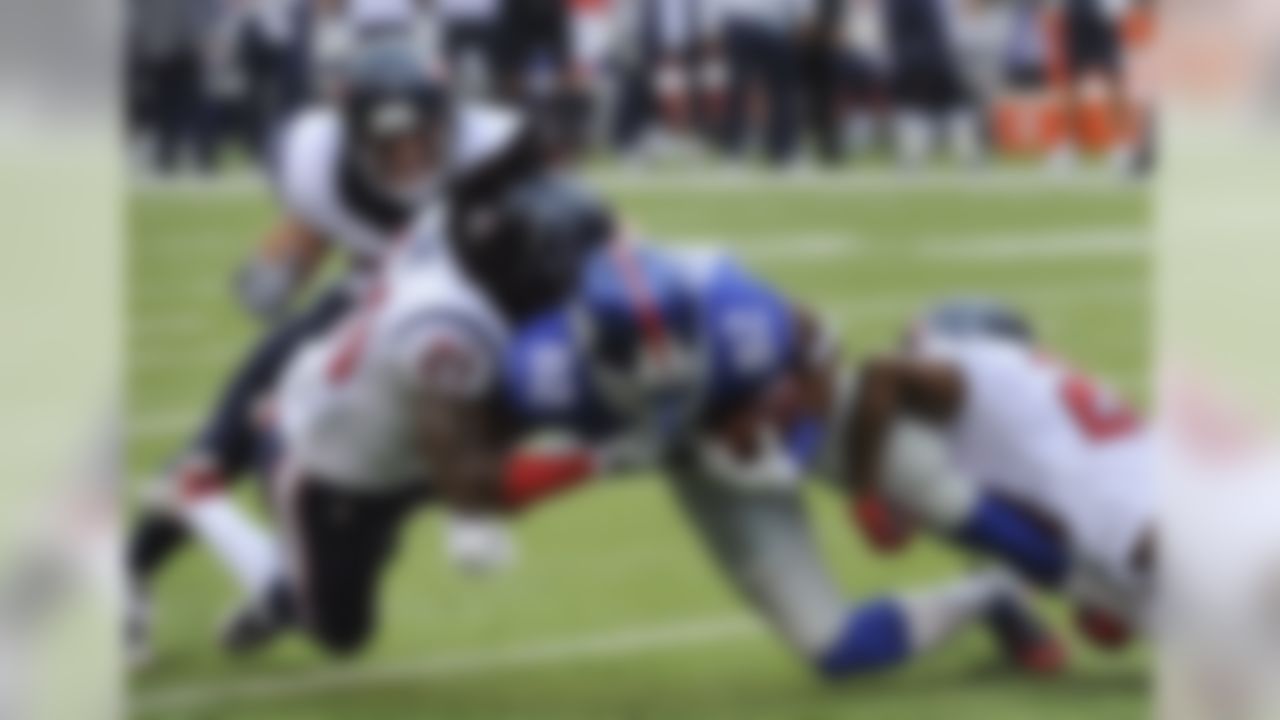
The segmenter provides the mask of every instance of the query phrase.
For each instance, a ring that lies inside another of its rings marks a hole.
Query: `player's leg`
[[[381,494],[353,494],[312,478],[285,476],[277,495],[279,519],[284,544],[287,583],[274,589],[263,601],[282,623],[294,621],[328,652],[345,655],[361,650],[377,626],[377,592],[383,572],[394,556],[401,527],[423,497],[415,492],[392,492]]]
[[[890,436],[886,450],[882,486],[877,493],[861,495],[857,518],[874,543],[885,532],[875,524],[886,515],[901,512],[930,531],[944,536],[967,548],[1001,559],[1031,581],[1043,587],[1060,588],[1070,572],[1070,552],[1062,538],[1022,508],[983,488],[957,471],[950,461],[945,443],[936,432],[917,423],[899,421]],[[867,510],[883,501],[893,509],[885,511]]]
[[[809,527],[802,500],[799,496],[743,494],[690,473],[682,473],[672,484],[688,516],[714,558],[736,587],[791,645],[822,674],[835,678],[891,668],[942,644],[958,628],[983,619],[1009,597],[1013,587],[1005,575],[986,571],[918,593],[885,597],[850,607],[836,588],[822,562]]]
[[[141,591],[172,555],[187,543],[193,528],[198,535],[218,534],[226,523],[201,521],[201,517],[226,517],[237,512],[224,490],[254,463],[258,443],[255,406],[270,389],[294,351],[303,341],[327,328],[348,306],[348,294],[341,288],[325,294],[303,314],[268,334],[248,353],[220,395],[220,399],[195,442],[160,481],[130,536],[127,561],[131,578]]]

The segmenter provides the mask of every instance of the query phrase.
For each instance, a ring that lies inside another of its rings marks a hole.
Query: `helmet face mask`
[[[510,186],[469,198],[454,197],[449,213],[449,233],[455,256],[511,321],[521,322],[565,303],[578,285],[580,273],[590,254],[607,241],[612,232],[612,218],[606,206],[583,188],[552,172],[541,172],[513,181]]]
[[[643,429],[661,440],[676,440],[693,418],[705,387],[707,360],[700,332],[701,322],[692,298],[669,285],[655,292],[663,297],[647,308],[620,306],[609,300],[594,302],[590,297],[578,299],[572,310],[577,342],[585,349],[588,360],[588,372],[603,401],[611,411],[642,424]],[[609,254],[631,252],[610,249]]]
[[[452,111],[447,89],[433,78],[418,53],[400,44],[384,43],[365,48],[353,59],[347,80],[344,110],[350,158],[363,183],[383,199],[407,207],[415,207],[430,198],[438,190],[452,130]]]
[[[357,151],[357,162],[367,181],[388,199],[407,205],[416,205],[430,198],[438,189],[448,133],[447,128],[441,123],[412,122],[401,129],[398,123],[385,123],[387,130],[368,136]],[[386,109],[403,112],[408,109],[402,104],[389,104]]]

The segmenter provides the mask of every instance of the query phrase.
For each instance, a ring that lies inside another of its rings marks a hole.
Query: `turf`
[[[1102,656],[1072,639],[1073,669],[1058,681],[1030,681],[1001,666],[981,631],[969,631],[942,651],[900,671],[837,685],[822,684],[751,618],[712,570],[658,481],[636,477],[593,489],[526,518],[518,525],[522,562],[505,576],[480,581],[458,577],[442,558],[438,519],[427,515],[415,525],[384,591],[381,633],[359,660],[336,664],[293,639],[252,660],[224,658],[213,642],[214,627],[237,593],[203,552],[186,554],[157,585],[157,658],[133,680],[135,715],[158,718],[255,718],[324,720],[342,718],[877,718],[1019,720],[1026,718],[1137,718],[1146,713],[1146,649]],[[1097,371],[1139,402],[1144,398],[1148,268],[1140,243],[1146,203],[1141,192],[1127,187],[977,183],[961,178],[951,183],[731,184],[653,180],[605,185],[637,231],[673,242],[692,239],[734,247],[762,272],[836,321],[855,355],[892,343],[910,313],[932,297],[975,292],[1009,298],[1032,314],[1049,343],[1080,365]],[[143,479],[176,450],[254,329],[229,297],[229,276],[273,218],[266,193],[237,189],[210,193],[138,191],[131,198],[133,241],[130,301],[131,473]],[[875,557],[849,532],[835,497],[814,488],[810,503],[826,557],[852,599],[944,578],[970,561],[924,542],[892,561]],[[1061,619],[1064,610],[1047,601],[1046,610]]]

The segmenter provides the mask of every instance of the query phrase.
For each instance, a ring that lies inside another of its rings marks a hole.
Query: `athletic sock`
[[[967,625],[987,618],[994,608],[1009,597],[1014,590],[1013,580],[1005,571],[994,569],[973,574],[937,587],[904,596],[898,601],[906,619],[911,655],[922,653],[938,647]]]
[[[129,539],[127,554],[128,573],[136,583],[146,584],[165,562],[189,540],[190,535],[183,523],[167,514],[158,512],[149,512],[140,518]]]
[[[279,574],[280,564],[277,548],[270,535],[236,507],[229,497],[220,494],[201,498],[184,507],[184,515],[193,531],[208,545],[230,571],[244,590],[252,596],[264,592]]]

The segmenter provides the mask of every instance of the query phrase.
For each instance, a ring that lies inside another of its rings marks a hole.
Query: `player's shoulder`
[[[276,183],[286,202],[296,209],[304,212],[326,202],[333,182],[333,173],[341,154],[342,122],[336,110],[325,107],[317,107],[302,111],[293,117],[282,129],[276,149]]]
[[[780,308],[786,304],[781,294],[731,252],[721,248],[706,246],[691,246],[672,251],[677,263],[690,286],[702,299],[714,309],[748,305],[764,305]]]
[[[458,107],[455,117],[455,134],[452,163],[455,171],[464,172],[485,164],[496,158],[515,145],[527,127],[522,114],[513,108],[491,103],[467,102]]]
[[[394,324],[399,327],[410,326],[419,328],[429,325],[445,325],[460,329],[477,337],[496,350],[504,346],[510,337],[511,329],[489,297],[444,253],[433,259],[402,268],[392,278]]]
[[[288,120],[280,132],[278,150],[278,161],[283,169],[295,168],[301,164],[309,161],[314,163],[337,155],[340,148],[342,133],[342,120],[336,109],[324,105],[302,110]]]

